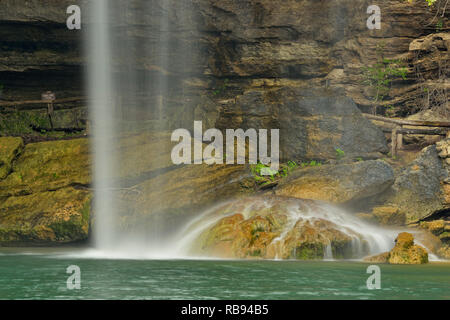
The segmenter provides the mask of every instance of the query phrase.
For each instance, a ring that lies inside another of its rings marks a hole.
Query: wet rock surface
[[[381,157],[388,152],[386,140],[382,131],[362,116],[360,111],[352,100],[346,96],[342,90],[328,89],[310,89],[288,88],[284,87],[268,91],[260,90],[246,91],[233,102],[228,103],[225,110],[220,114],[216,124],[218,128],[224,130],[231,127],[244,129],[257,128],[280,129],[280,156],[283,161],[306,159],[322,160],[327,159],[336,159],[338,149],[343,151],[348,159],[353,158],[375,159]]]
[[[311,260],[354,258],[366,255],[370,250],[370,236],[362,233],[365,224],[353,217],[333,211],[334,209],[326,207],[317,202],[283,197],[257,197],[243,199],[219,208],[214,213],[218,215],[216,223],[212,224],[201,233],[191,248],[193,254],[230,258],[243,258],[288,259]],[[345,227],[340,223],[349,218]]]
[[[380,160],[368,161],[356,162],[349,164],[326,165],[298,170],[293,172],[290,176],[281,182],[274,192],[278,195],[287,196],[306,199],[321,200],[334,203],[344,203],[370,197],[378,194],[384,191],[393,183],[394,179],[393,171],[389,164]]]
[[[448,209],[449,207],[448,187],[444,182],[447,178],[449,173],[448,169],[439,156],[435,145],[423,149],[414,161],[397,175],[394,183],[388,193],[386,197],[385,203],[398,207],[400,211],[405,214],[408,222],[414,222],[425,218],[436,212]]]
[[[20,138],[15,138],[15,145],[24,149],[20,152],[14,152],[15,156],[6,175],[0,179],[0,243],[8,245],[26,243],[41,244],[73,242],[84,240],[88,237],[89,229],[91,192],[85,188],[90,181],[90,159],[88,155],[89,149],[87,139],[48,142],[29,144],[24,147]],[[5,143],[5,138],[0,138],[0,144]]]
[[[391,264],[421,264],[428,263],[428,254],[426,250],[422,247],[414,244],[414,237],[409,233],[404,232],[404,233],[399,234],[396,240],[396,244],[394,248],[390,251],[389,256],[388,262]]]

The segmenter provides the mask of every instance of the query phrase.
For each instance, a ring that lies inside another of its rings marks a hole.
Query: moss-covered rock
[[[0,117],[0,133],[4,135],[12,135],[39,134],[32,129],[34,128],[50,129],[51,127],[50,121],[48,116],[46,110],[28,110],[26,111],[19,111],[5,114]]]
[[[439,236],[439,238],[442,240],[440,241],[446,242],[450,242],[450,232],[446,232],[448,231],[441,233]]]
[[[253,192],[250,173],[244,165],[212,165],[174,166],[171,160],[170,133],[144,133],[124,136],[119,139],[116,147],[121,153],[121,165],[113,175],[117,185],[124,186],[115,191],[118,208],[121,215],[119,223],[125,227],[129,225],[145,227],[154,222],[152,216],[170,221],[170,217],[189,214],[212,203]],[[12,156],[8,156],[6,162],[10,168],[6,177],[0,181],[0,199],[2,213],[0,223],[3,227],[3,236],[0,242],[17,241],[53,241],[58,242],[75,241],[86,237],[84,224],[49,219],[70,203],[87,202],[79,200],[80,192],[87,197],[91,178],[91,159],[89,139],[71,139],[27,144],[12,163]],[[73,195],[65,193],[63,199],[57,198],[63,190],[73,190]],[[46,218],[42,220],[38,212],[45,213]],[[22,141],[7,138],[3,141]],[[20,148],[21,143],[16,143],[16,150]]]
[[[88,237],[89,227],[90,202],[91,196],[89,192],[84,190],[77,190],[71,187],[67,187],[54,191],[49,191],[36,193],[29,195],[9,197],[0,203],[0,243],[18,243],[22,242],[45,243],[62,243],[83,240]]]
[[[25,146],[18,157],[18,151],[10,153],[15,160],[10,169],[8,174],[0,183],[0,245],[23,242],[31,244],[44,243],[63,243],[83,240],[88,237],[89,228],[91,192],[85,188],[90,182],[90,165],[89,146],[87,138],[70,140],[33,143]],[[15,142],[13,150],[18,150],[23,146],[21,139],[9,140]]]
[[[442,246],[438,251],[437,254],[442,258],[450,260],[450,245],[444,245],[446,246]]]
[[[0,137],[0,180],[4,179],[11,171],[12,169],[13,160],[17,157],[22,150],[24,145],[22,139],[14,137]]]
[[[278,256],[285,259],[290,258],[294,258],[303,260],[324,259],[328,247],[334,258],[351,258],[352,254],[351,248],[352,238],[338,229],[340,228],[332,222],[320,219],[309,221],[300,219],[292,229],[286,236],[282,244],[282,250],[278,251]],[[356,234],[354,236],[360,236]]]
[[[267,199],[258,197],[236,201],[217,210],[216,214],[224,217],[211,227],[204,231],[198,239],[197,244],[192,253],[198,254],[230,258],[261,258],[272,259],[276,258],[285,259],[314,260],[324,258],[328,252],[335,258],[351,258],[353,253],[352,248],[353,241],[362,236],[349,230],[343,232],[342,228],[331,222],[320,218],[309,219],[293,218],[290,211],[294,205],[300,210],[321,210],[313,201],[274,197]]]
[[[405,232],[399,234],[396,240],[396,244],[394,248],[390,251],[389,256],[388,262],[391,264],[421,264],[428,263],[428,254],[426,250],[422,247],[414,244],[414,238],[412,234]]]
[[[403,232],[398,235],[396,239],[394,248],[390,252],[386,252],[378,255],[367,257],[363,260],[366,262],[377,263],[402,264],[423,264],[428,263],[428,254],[425,248],[421,246],[414,244],[414,238],[412,234],[407,232]]]
[[[420,227],[428,230],[435,235],[439,235],[444,232],[446,225],[445,221],[443,220],[436,220],[432,221],[428,221],[430,222],[424,221],[420,223]]]
[[[72,185],[86,185],[90,183],[91,160],[89,156],[89,144],[87,139],[75,139],[73,140],[52,141],[46,142],[34,143],[26,145],[21,155],[14,164],[12,171],[4,180],[0,181],[0,198],[38,193],[50,190],[55,190]]]

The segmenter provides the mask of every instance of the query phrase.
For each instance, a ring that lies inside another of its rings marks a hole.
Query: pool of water
[[[450,299],[450,263],[434,263],[416,266],[379,265],[381,272],[381,290],[368,290],[366,283],[369,276],[367,272],[368,264],[354,261],[324,261],[317,262],[295,261],[238,261],[216,260],[150,260],[98,259],[84,256],[78,250],[75,254],[69,250],[15,249],[0,249],[0,299]],[[79,266],[81,273],[81,289],[69,290],[67,286],[67,280],[70,275],[65,272],[70,265]]]

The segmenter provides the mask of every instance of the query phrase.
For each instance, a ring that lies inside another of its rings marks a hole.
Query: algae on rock
[[[18,137],[0,137],[0,180],[4,179],[12,170],[13,160],[19,155],[22,150],[24,145],[22,139]]]

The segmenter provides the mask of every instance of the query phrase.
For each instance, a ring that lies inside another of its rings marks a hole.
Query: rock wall
[[[404,59],[407,66],[407,80],[394,81],[385,103],[393,105],[397,115],[419,110],[423,99],[424,84],[418,82],[417,74],[440,90],[447,84],[439,80],[448,64],[449,33],[430,25],[435,13],[422,1],[411,4],[402,0],[382,0],[377,3],[382,11],[382,29],[370,31],[366,27],[368,0],[245,0],[136,0],[124,2],[110,1],[111,6],[126,6],[121,16],[111,18],[117,21],[113,31],[116,47],[132,48],[137,61],[131,63],[126,51],[117,50],[114,66],[115,75],[123,86],[120,92],[133,89],[128,78],[121,78],[123,69],[131,70],[142,87],[137,96],[149,106],[142,114],[123,113],[127,117],[160,122],[164,120],[164,129],[191,128],[193,120],[203,120],[205,128],[281,128],[282,132],[282,160],[332,159],[337,157],[336,148],[344,149],[347,161],[378,158],[388,150],[382,132],[361,116],[359,110],[372,110],[371,92],[363,82],[362,68],[373,64],[380,59],[380,45],[386,59]],[[66,242],[86,239],[89,227],[88,206],[90,199],[90,162],[87,139],[24,144],[20,138],[0,140],[0,241]],[[86,95],[83,83],[86,61],[83,54],[83,34],[92,26],[85,9],[89,1],[3,0],[0,5],[0,84],[4,86],[0,96],[2,101],[39,99],[42,92],[51,90],[60,98]],[[237,197],[254,191],[250,171],[242,166],[175,168],[168,164],[167,153],[160,152],[157,161],[125,162],[117,175],[124,187],[119,193],[120,205],[129,206],[137,202],[135,212],[147,214],[154,208],[163,213],[183,214],[229,197]],[[362,189],[380,192],[388,187],[383,204],[393,210],[374,210],[374,215],[389,212],[402,219],[381,218],[386,221],[414,222],[436,212],[448,212],[448,185],[435,146],[423,152],[417,161],[393,179],[390,169],[382,170],[386,174]],[[26,107],[0,108],[0,135],[22,135],[35,127],[48,128],[46,112],[34,104]],[[54,120],[59,129],[85,128],[87,119],[85,103],[68,103],[56,107]],[[162,132],[160,137],[136,136],[125,142],[124,159],[146,159],[146,153],[168,139]],[[67,6],[81,4],[83,16],[83,31],[69,30],[65,26]],[[344,180],[341,184],[346,202],[362,197],[358,190],[362,185]],[[165,96],[155,95],[159,82],[169,84]],[[365,166],[375,162],[347,165],[362,169],[357,172],[366,180]],[[136,100],[133,91],[129,98],[119,96],[124,106]],[[343,170],[334,169],[338,180],[347,167],[343,164]],[[163,34],[168,40],[163,48],[159,48]],[[443,26],[448,25],[448,17],[442,17]]]
[[[361,68],[374,64],[380,57],[376,46],[383,45],[385,58],[404,58],[409,64],[407,81],[395,81],[386,103],[401,107],[398,111],[405,112],[417,109],[417,97],[422,95],[423,88],[417,85],[414,66],[417,50],[423,53],[416,62],[429,74],[437,73],[436,54],[417,45],[418,40],[437,30],[428,24],[433,18],[433,11],[422,1],[411,4],[405,1],[383,0],[378,3],[382,11],[382,29],[370,31],[366,26],[368,1],[341,0],[337,1],[295,0],[274,1],[264,0],[197,0],[143,1],[127,1],[124,17],[116,17],[117,28],[114,32],[118,44],[135,47],[135,53],[139,58],[133,68],[140,79],[150,79],[154,77],[168,77],[171,89],[167,96],[161,98],[171,127],[186,127],[194,118],[210,124],[232,124],[229,114],[242,109],[248,95],[255,92],[270,93],[278,88],[319,87],[327,86],[343,88],[362,110],[368,111],[373,104],[366,86],[362,83]],[[0,83],[4,85],[2,100],[37,99],[45,90],[52,90],[60,97],[83,95],[83,68],[86,62],[82,54],[83,50],[82,32],[87,31],[90,25],[86,7],[89,1],[22,1],[4,0],[0,16],[0,33],[2,41],[2,52],[0,56]],[[65,25],[67,6],[78,3],[83,9],[83,31],[68,30]],[[169,49],[165,54],[172,63],[166,65],[155,50],[163,31],[170,37]],[[441,36],[436,39],[438,52],[448,52],[448,39]],[[158,111],[147,113],[150,118],[159,119]],[[122,56],[119,64],[126,65],[128,56]],[[167,31],[161,27],[162,19],[166,19]],[[111,6],[125,4],[115,1],[110,1]],[[59,108],[64,109],[80,106],[67,105]],[[86,113],[74,118],[78,120],[86,117]],[[443,17],[443,26],[449,21]],[[142,99],[157,99],[149,96]]]
[[[44,245],[83,241],[89,238],[91,223],[95,224],[94,208],[90,209],[93,195],[91,181],[92,158],[88,139],[78,139],[40,142],[24,144],[21,138],[0,137],[0,245],[40,244]],[[189,218],[191,214],[200,211],[213,204],[229,198],[235,198],[254,192],[251,175],[244,165],[225,165],[215,166],[201,165],[182,167],[174,166],[170,159],[170,150],[162,150],[160,147],[166,139],[170,139],[170,134],[147,134],[124,137],[117,146],[122,152],[124,160],[113,178],[117,180],[118,189],[113,192],[113,199],[119,207],[124,207],[123,214],[118,222],[119,228],[133,232],[139,227],[149,231],[155,220],[164,217],[160,232],[173,231],[174,224]]]

